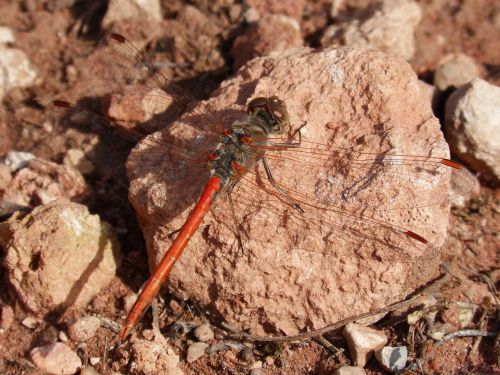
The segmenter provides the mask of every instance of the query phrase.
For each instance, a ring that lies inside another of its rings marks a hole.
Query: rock
[[[375,352],[375,356],[382,367],[391,372],[398,372],[404,369],[406,365],[408,352],[406,346],[398,347],[392,347],[386,346],[381,349]]]
[[[256,0],[244,0],[244,6],[255,10],[260,16],[264,16],[270,14],[279,14],[288,16],[296,19],[297,20],[301,20],[303,11],[305,6],[305,0],[288,0],[278,1]]]
[[[9,167],[3,164],[0,164],[0,191],[5,190],[10,183],[12,179],[12,176]]]
[[[157,335],[154,341],[150,341],[132,338],[131,343],[131,351],[133,363],[131,366],[133,374],[145,374],[162,373],[176,375],[182,375],[183,371],[178,367],[179,363],[179,357],[169,345],[168,346],[167,340],[159,335]]]
[[[109,224],[100,221],[98,216],[89,214],[87,207],[64,200],[58,200],[46,205],[37,207],[28,215],[20,220],[10,220],[0,224],[0,244],[7,252],[3,263],[9,283],[23,305],[35,314],[42,315],[51,312],[61,312],[72,306],[79,308],[83,307],[104,287],[108,284],[114,276],[119,263],[119,244]]]
[[[231,54],[234,59],[234,67],[236,71],[248,61],[259,56],[264,56],[269,54],[282,52],[288,49],[299,47],[303,45],[303,41],[298,22],[293,18],[282,15],[271,15],[266,15],[250,26],[246,32],[236,38],[231,49]]]
[[[252,363],[249,367],[250,370],[259,369],[260,369],[264,366],[263,365],[262,361],[256,361]],[[253,357],[253,354],[252,355]]]
[[[498,129],[500,122],[500,87],[492,85],[480,78],[476,78],[468,84],[455,91],[447,100],[445,111],[445,133],[448,139],[452,152],[459,158],[464,161],[473,169],[482,174],[482,177],[496,183],[500,183],[500,144],[500,133]]]
[[[133,293],[131,293],[124,297],[123,300],[124,310],[128,313],[132,308],[134,304],[137,299],[137,294]]]
[[[12,323],[14,320],[14,312],[11,306],[6,305],[1,307],[0,312],[0,329],[7,331],[10,327]]]
[[[59,332],[58,329],[51,325],[46,328],[43,331],[40,337],[40,342],[45,345],[47,344],[51,344],[55,343],[58,339]]]
[[[92,366],[94,366],[100,362],[100,357],[91,357],[90,356],[89,361]]]
[[[249,347],[245,347],[244,349],[239,352],[240,358],[245,362],[250,362],[254,361],[255,358],[253,353],[253,349]],[[260,362],[259,360],[258,362]],[[262,366],[262,363],[261,364]]]
[[[81,202],[89,195],[89,190],[82,175],[78,171],[73,168],[40,159],[33,159],[28,161],[25,167],[16,172],[7,188],[4,190],[3,199],[11,203],[27,207],[32,207],[39,204],[47,204],[59,198],[65,198],[70,199],[76,202]]]
[[[30,358],[37,367],[42,370],[52,374],[75,374],[78,369],[82,367],[82,362],[76,353],[71,350],[65,343],[55,343],[52,344],[32,349],[30,353]]]
[[[69,339],[67,333],[63,331],[59,331],[58,337],[60,341],[64,342],[68,342]]]
[[[70,322],[68,325],[68,331],[69,337],[73,340],[82,342],[87,340],[95,335],[97,331],[100,327],[100,322],[98,318],[93,316],[84,316]]]
[[[387,342],[387,338],[384,333],[371,328],[362,326],[354,323],[350,323],[343,329],[343,334],[347,341],[353,362],[360,367],[364,367],[374,351],[381,349]]]
[[[33,317],[29,316],[22,320],[21,324],[27,328],[32,329],[34,329],[39,325],[40,321]]]
[[[31,86],[35,81],[37,74],[24,52],[18,49],[8,48],[0,48],[0,71],[3,73],[0,81],[0,101],[7,91],[17,87],[24,88]]]
[[[214,339],[214,333],[211,328],[209,324],[202,324],[195,328],[193,333],[194,335],[199,341],[206,342],[210,341]]]
[[[398,301],[439,274],[439,257],[436,249],[442,244],[446,235],[449,207],[438,203],[444,202],[449,189],[448,174],[407,171],[413,177],[394,180],[390,174],[349,166],[352,162],[336,166],[328,182],[310,165],[319,161],[297,156],[297,150],[282,151],[282,159],[274,152],[267,158],[275,180],[302,192],[312,199],[324,189],[333,189],[332,196],[345,203],[337,203],[353,215],[371,217],[406,228],[419,228],[417,232],[435,246],[421,246],[420,242],[396,235],[383,226],[368,224],[358,225],[345,216],[323,212],[325,225],[318,224],[315,212],[302,214],[284,204],[272,192],[261,163],[236,186],[234,204],[243,244],[243,257],[238,246],[228,199],[223,193],[203,221],[202,229],[195,233],[171,273],[168,284],[170,291],[180,299],[195,299],[202,305],[211,307],[236,329],[246,329],[255,334],[263,334],[272,331],[294,334],[307,329],[321,328],[330,323]],[[210,155],[222,133],[214,131],[215,124],[229,125],[243,116],[244,107],[252,97],[275,95],[285,98],[291,118],[291,134],[306,120],[302,135],[303,142],[314,142],[332,154],[345,152],[388,153],[449,157],[448,147],[415,74],[406,62],[378,51],[344,47],[317,51],[297,49],[280,54],[255,59],[245,65],[236,76],[224,82],[214,97],[200,104],[164,130],[149,136],[131,152],[127,165],[130,182],[129,197],[137,213],[148,245],[149,263],[152,267],[158,264],[170,244],[167,235],[182,226],[207,180],[208,170],[203,168],[205,155]],[[176,152],[169,154],[169,142],[190,147],[176,147]],[[396,208],[422,206],[418,210],[404,211]],[[186,154],[195,156],[179,161],[179,154]],[[356,234],[351,236],[342,226],[351,228]]]
[[[32,153],[20,151],[9,151],[2,159],[2,163],[10,169],[10,172],[14,173],[23,168],[27,165],[29,161],[36,158]]]
[[[204,355],[206,350],[207,349],[209,345],[207,343],[201,342],[196,342],[188,346],[187,356],[186,359],[187,363],[191,363],[195,361]]]
[[[334,375],[366,375],[366,373],[364,369],[359,367],[349,366],[344,366],[335,370]]]
[[[459,54],[450,54],[444,57],[439,63],[434,74],[434,84],[440,91],[444,91],[450,88],[458,88],[468,83],[479,76],[479,68],[473,59],[466,55],[458,53]]]
[[[87,366],[81,369],[80,375],[100,375],[100,374],[94,367],[90,366]]]
[[[323,46],[339,45],[356,46],[360,47],[371,46],[386,52],[396,54],[407,60],[413,57],[415,51],[414,34],[414,30],[420,21],[422,12],[418,4],[413,0],[379,0],[374,4],[370,3],[369,8],[363,11],[353,12],[354,17],[359,17],[360,13],[363,17],[343,20],[337,24],[332,25],[326,29],[321,42]]]
[[[12,29],[9,28],[4,26],[0,26],[0,46],[5,44],[14,43],[15,41],[14,33],[13,33]]]
[[[102,21],[103,27],[107,27],[116,22],[128,19],[137,18],[145,16],[150,19],[157,22],[162,21],[161,3],[157,0],[110,0],[106,13]]]
[[[90,174],[94,170],[94,166],[91,161],[86,158],[84,152],[78,149],[69,149],[66,155],[63,160],[64,164],[71,166],[75,168],[83,174]]]

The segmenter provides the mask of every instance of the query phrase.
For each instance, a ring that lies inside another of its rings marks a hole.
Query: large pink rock
[[[199,105],[165,130],[149,137],[135,148],[129,159],[130,199],[136,210],[147,242],[151,267],[157,265],[171,242],[166,235],[181,227],[207,179],[206,157],[217,140],[205,137],[200,131],[231,123],[242,116],[242,112],[250,97],[276,95],[286,101],[293,129],[308,121],[302,132],[304,149],[284,151],[281,158],[267,154],[275,181],[292,189],[300,189],[309,199],[330,193],[337,211],[324,211],[302,204],[305,213],[301,214],[264,190],[272,190],[262,166],[247,174],[234,191],[233,197],[243,245],[243,254],[239,249],[232,215],[226,194],[222,193],[175,267],[169,281],[170,290],[180,296],[195,299],[211,308],[233,326],[254,332],[275,331],[291,334],[307,329],[322,327],[337,320],[384,306],[402,298],[437,275],[439,259],[436,247],[426,246],[374,221],[367,221],[369,217],[411,229],[438,246],[444,241],[448,218],[448,206],[435,204],[444,201],[448,185],[447,174],[425,168],[406,170],[394,168],[389,174],[372,161],[366,165],[347,162],[335,164],[338,154],[356,155],[358,163],[371,156],[357,152],[380,152],[447,157],[449,152],[427,98],[410,66],[402,60],[373,50],[350,48],[330,49],[317,52],[301,49],[252,60],[233,78],[224,82],[212,99]],[[350,209],[350,215],[338,215],[339,209]],[[413,210],[393,210],[402,207],[423,206]],[[314,157],[323,150],[321,161]],[[174,162],[181,154],[185,160]],[[362,215],[366,220],[356,221]]]

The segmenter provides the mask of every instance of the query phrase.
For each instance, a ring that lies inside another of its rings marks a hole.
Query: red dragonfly
[[[128,336],[167,279],[174,265],[221,191],[227,192],[236,226],[240,207],[249,207],[257,203],[259,194],[267,194],[274,200],[267,208],[275,213],[287,212],[287,217],[296,222],[307,222],[308,226],[325,228],[342,236],[362,238],[388,248],[396,254],[398,249],[423,251],[434,248],[432,244],[416,232],[373,218],[373,213],[378,210],[410,209],[442,204],[468,193],[474,187],[474,178],[462,165],[444,158],[424,156],[361,152],[328,144],[322,144],[302,139],[301,130],[305,124],[292,131],[286,103],[277,96],[251,98],[241,118],[225,126],[213,123],[205,129],[199,129],[206,141],[202,150],[197,145],[147,139],[152,152],[163,153],[168,163],[162,167],[167,175],[170,171],[185,170],[186,179],[204,187],[194,207],[159,264],[147,281],[126,319],[119,337],[121,341]],[[191,100],[183,91],[158,72],[152,63],[121,34],[109,34],[104,41],[120,56],[138,66],[148,77],[139,84],[150,89],[153,94],[149,101],[165,110],[173,102],[185,107]],[[321,178],[304,178],[300,186],[274,177],[273,166],[277,163],[295,171],[305,171],[304,176],[321,176]],[[381,193],[387,181],[396,182],[400,192],[410,193],[417,198],[416,202],[403,201],[396,196],[390,199],[373,200],[374,193]],[[78,112],[82,110],[63,101],[54,101],[56,106]],[[435,193],[441,184],[449,185],[446,198]],[[107,123],[109,119],[90,113],[90,118],[101,123]],[[255,174],[257,166],[263,167],[263,179]],[[242,236],[237,233],[239,247],[244,248]],[[113,61],[117,65],[121,64],[117,56]],[[160,113],[155,107],[150,114]]]

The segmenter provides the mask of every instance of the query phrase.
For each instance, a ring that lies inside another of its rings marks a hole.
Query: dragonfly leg
[[[274,179],[269,165],[264,155],[261,160],[262,160],[264,167],[265,171],[269,181],[274,188],[287,199],[288,203],[296,210],[301,213],[305,212],[300,206],[297,202],[293,201],[295,200],[289,196],[286,191],[285,191],[280,187],[278,185]]]
[[[296,142],[295,140],[290,142],[281,143],[277,142],[269,142],[268,144],[271,146],[276,147],[291,148],[295,148],[300,147],[301,143],[301,129],[305,127],[307,124],[306,120],[299,128],[295,130],[291,136],[293,139],[298,133],[298,139]]]
[[[244,253],[243,242],[242,244],[241,234],[239,230],[238,222],[236,214],[234,207],[234,203],[231,194],[233,188],[234,188],[235,184],[229,184],[226,190],[230,207],[231,209],[231,213],[234,225],[236,231],[236,235],[240,252],[242,254]]]

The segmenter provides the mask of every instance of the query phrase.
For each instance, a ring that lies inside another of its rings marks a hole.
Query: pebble
[[[37,76],[37,74],[26,55],[22,50],[11,48],[1,48],[0,53],[0,70],[2,73],[2,78],[0,81],[0,101],[7,91],[16,87],[25,88],[33,84]]]
[[[322,38],[321,42],[323,46],[338,45],[345,45],[363,47],[371,46],[386,52],[397,54],[407,60],[411,59],[415,52],[414,32],[422,16],[422,12],[418,3],[413,0],[382,0],[364,11],[353,12],[355,18],[346,19],[331,26],[326,29]],[[358,16],[363,13],[362,17]]]
[[[10,171],[10,168],[4,164],[0,164],[0,190],[5,190],[12,180],[12,175]]]
[[[209,345],[203,342],[198,342],[191,344],[188,348],[186,361],[189,363],[191,363],[195,361],[204,355],[205,352]]]
[[[30,329],[34,329],[39,323],[39,322],[36,318],[29,316],[22,320],[21,324],[26,327]]]
[[[30,352],[30,358],[37,367],[42,370],[52,374],[74,374],[82,365],[81,360],[76,353],[71,350],[65,343],[56,343],[34,348]]]
[[[3,159],[3,164],[9,167],[11,173],[14,173],[19,170],[25,167],[30,160],[35,159],[35,157],[32,153],[20,151],[9,151]]]
[[[106,13],[102,21],[103,26],[108,26],[113,23],[131,18],[137,18],[144,14],[153,20],[157,21],[161,21],[162,17],[161,6],[159,0],[111,0],[108,5]]]
[[[345,366],[335,370],[334,375],[366,375],[366,373],[364,369],[359,367],[349,366]]]
[[[392,347],[387,346],[375,352],[375,356],[379,363],[383,367],[388,371],[393,372],[397,372],[403,370],[406,366],[408,351],[406,346],[396,347]]]
[[[244,349],[239,352],[240,357],[243,361],[247,362],[251,362],[255,360],[254,359],[253,349],[249,347],[245,347]]]
[[[194,332],[193,333],[196,338],[200,341],[203,342],[207,342],[214,339],[214,333],[211,328],[210,325],[205,323],[206,324],[202,324],[195,328]]]
[[[89,361],[92,366],[94,366],[100,362],[100,357],[90,357]]]
[[[98,318],[93,316],[84,316],[68,323],[68,331],[69,337],[73,340],[82,342],[87,340],[95,335],[100,326],[100,322]]]
[[[123,298],[123,303],[125,311],[128,312],[131,310],[134,304],[137,299],[137,294],[133,293],[129,294],[124,297]]]
[[[67,333],[64,331],[59,331],[58,337],[60,341],[64,342],[68,342],[69,339]]]
[[[453,154],[465,162],[474,170],[481,173],[482,177],[500,185],[500,133],[499,129],[500,119],[500,87],[491,84],[479,78],[475,78],[468,84],[458,89],[448,98],[445,109],[445,133]]]
[[[12,29],[9,28],[4,26],[0,26],[0,45],[4,44],[13,43],[15,42],[15,38]]]
[[[69,149],[66,154],[63,160],[64,164],[71,166],[75,168],[83,174],[89,174],[94,171],[94,166],[92,162],[86,158],[85,154],[82,150],[78,149]]]
[[[100,375],[100,374],[94,367],[90,366],[86,366],[81,370],[80,375]]]
[[[14,312],[11,306],[6,305],[2,307],[0,311],[0,329],[5,330],[5,331],[9,329],[14,320]]]
[[[459,52],[458,54],[450,54],[444,57],[439,63],[434,74],[434,84],[440,91],[444,91],[450,88],[458,88],[468,83],[479,76],[479,70],[477,65],[472,58]]]
[[[58,338],[59,333],[58,329],[51,325],[50,324],[42,333],[40,339],[43,344],[52,344],[56,342]]]
[[[374,351],[381,349],[387,342],[387,338],[385,334],[372,328],[366,327],[355,323],[351,323],[346,326],[343,331],[343,334],[347,341],[352,359],[359,367],[364,367]]]

